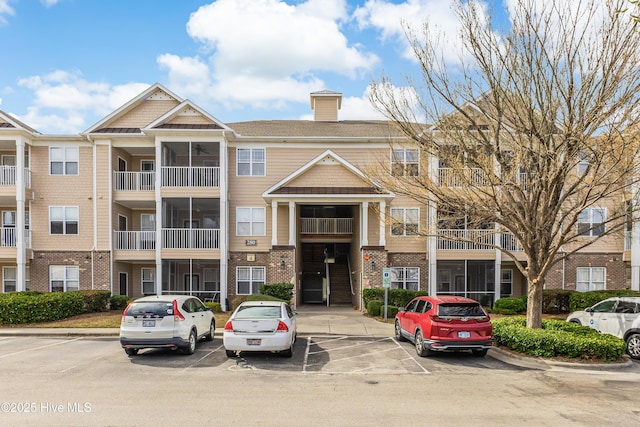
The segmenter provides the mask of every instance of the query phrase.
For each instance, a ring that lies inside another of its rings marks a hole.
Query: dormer
[[[314,121],[338,121],[338,111],[341,107],[342,93],[326,90],[316,92],[312,92],[310,95],[311,109],[314,110]]]

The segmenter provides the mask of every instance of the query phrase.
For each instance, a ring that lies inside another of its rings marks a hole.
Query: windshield
[[[472,317],[477,316],[487,316],[483,309],[479,304],[466,304],[456,303],[454,304],[443,304],[439,305],[438,310],[438,316]]]
[[[281,315],[281,311],[280,306],[254,306],[248,305],[246,306],[240,306],[234,317],[237,319],[245,319],[250,318],[254,319],[259,318],[279,318]]]

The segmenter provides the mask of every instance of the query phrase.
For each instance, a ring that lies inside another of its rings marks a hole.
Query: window
[[[146,295],[152,294],[156,293],[155,268],[141,268],[141,277],[142,293]]]
[[[17,276],[16,267],[3,267],[3,293],[11,292],[15,292],[17,288],[16,286],[17,280]]]
[[[237,155],[237,176],[265,176],[265,148],[238,148],[236,153]]]
[[[390,270],[390,283],[392,289],[403,289],[412,290],[416,291],[419,290],[419,267],[391,267]]]
[[[49,151],[50,171],[50,175],[78,175],[78,164],[79,154],[78,147],[50,147]]]
[[[606,267],[578,267],[576,273],[576,290],[579,292],[584,292],[598,290],[606,290]]]
[[[219,269],[215,268],[206,268],[203,270],[204,276],[204,291],[213,291],[220,292],[220,278]]]
[[[501,271],[500,298],[506,297],[510,297],[512,295],[513,275],[513,271],[510,269],[502,269]]]
[[[50,268],[50,292],[62,292],[79,290],[79,266],[51,265]]]
[[[592,237],[599,236],[604,233],[605,229],[604,223],[606,216],[606,210],[602,208],[589,208],[591,209],[586,209],[579,214],[577,226],[579,235],[590,236]]]
[[[417,235],[419,230],[419,208],[391,208],[391,218],[392,222],[391,229],[391,234],[394,236],[406,236]]]
[[[237,295],[255,294],[259,293],[259,287],[265,283],[265,267],[237,267],[236,292]]]
[[[578,157],[577,172],[578,176],[582,177],[583,176],[584,176],[589,166],[589,159],[588,154],[584,152],[580,152]]]
[[[236,210],[236,235],[241,236],[264,236],[266,233],[265,221],[266,213],[265,208],[251,207],[238,207]]]
[[[78,207],[50,207],[50,234],[78,234]]]
[[[416,149],[394,149],[392,153],[391,166],[392,176],[418,176],[419,172],[419,151]]]

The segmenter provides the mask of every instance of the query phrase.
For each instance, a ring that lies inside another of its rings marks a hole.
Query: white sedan
[[[238,352],[249,351],[266,351],[277,352],[286,357],[291,357],[296,337],[296,314],[287,303],[276,301],[248,301],[240,304],[230,317],[224,328],[223,343],[228,357],[234,357]]]

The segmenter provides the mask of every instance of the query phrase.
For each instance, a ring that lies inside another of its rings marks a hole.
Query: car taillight
[[[283,321],[279,321],[276,331],[277,332],[288,332],[289,328],[288,327]]]
[[[452,319],[448,318],[444,318],[437,315],[430,315],[431,320],[434,322],[451,322]]]
[[[231,321],[227,321],[224,327],[224,330],[227,331],[233,331],[233,326]]]
[[[174,320],[177,321],[181,321],[185,320],[184,316],[181,313],[178,308],[177,300],[174,300],[173,302]]]
[[[130,307],[132,306],[133,302],[129,303],[123,311],[122,315],[123,317],[127,315],[126,314]]]

